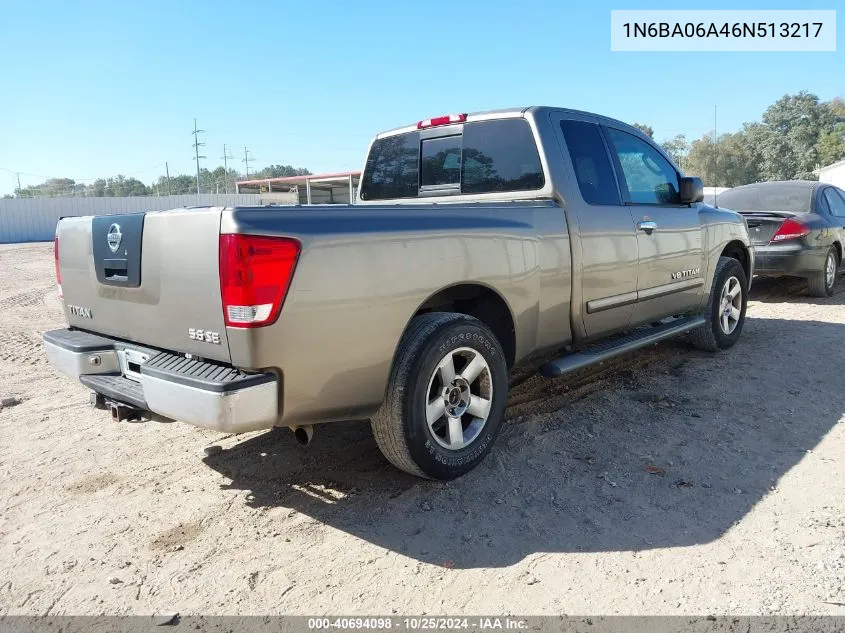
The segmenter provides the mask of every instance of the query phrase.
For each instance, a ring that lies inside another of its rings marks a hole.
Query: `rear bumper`
[[[45,333],[43,338],[47,359],[60,371],[74,378],[109,399],[143,409],[164,417],[223,432],[237,433],[272,428],[279,417],[279,380],[274,373],[246,373],[226,365],[187,358],[183,355],[143,348],[128,343],[78,330],[61,329]],[[139,354],[147,358],[139,365],[127,364],[127,350],[135,361]]]
[[[786,244],[755,246],[755,274],[766,276],[788,276],[809,277],[819,273],[823,268],[828,248],[812,248],[800,243],[794,244]]]

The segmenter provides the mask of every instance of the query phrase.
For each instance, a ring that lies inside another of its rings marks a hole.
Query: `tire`
[[[744,324],[747,305],[748,283],[744,270],[737,259],[720,256],[716,269],[713,282],[704,315],[707,319],[705,324],[691,332],[690,340],[696,348],[707,351],[716,351],[732,347],[739,338]],[[729,288],[732,293],[738,286],[739,298],[734,295],[728,300],[726,292]],[[729,304],[731,309],[727,312]]]
[[[397,468],[419,477],[442,480],[454,479],[473,469],[489,452],[499,432],[503,420],[508,388],[507,367],[501,344],[483,323],[466,315],[440,312],[421,315],[412,320],[398,347],[385,400],[371,422],[372,431],[382,453]],[[449,357],[454,374],[450,374]],[[486,418],[479,417],[486,410]]]
[[[812,277],[808,279],[808,284],[809,294],[816,297],[821,297],[832,296],[836,280],[838,269],[838,254],[835,247],[831,246],[825,258],[822,270]]]

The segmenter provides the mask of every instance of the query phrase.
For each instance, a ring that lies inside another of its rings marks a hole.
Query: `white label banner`
[[[836,10],[611,10],[611,51],[836,51]]]

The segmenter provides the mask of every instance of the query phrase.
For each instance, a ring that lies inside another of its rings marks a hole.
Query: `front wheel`
[[[409,473],[426,478],[446,480],[460,476],[475,467],[490,450],[502,424],[507,394],[507,368],[500,342],[483,323],[466,315],[451,313],[430,313],[415,317],[399,344],[385,401],[371,421],[372,430],[381,451],[393,465]]]
[[[748,284],[744,269],[736,259],[721,256],[718,262],[704,315],[707,319],[705,324],[691,332],[691,341],[695,347],[708,351],[716,351],[733,346],[739,338],[744,324],[747,305]]]
[[[828,252],[825,258],[823,268],[815,276],[808,279],[808,286],[809,292],[812,296],[821,297],[832,296],[836,279],[838,264],[838,255],[835,247],[831,247]]]

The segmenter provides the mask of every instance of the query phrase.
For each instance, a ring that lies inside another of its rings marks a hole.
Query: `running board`
[[[703,316],[679,318],[664,324],[640,329],[616,338],[590,346],[583,350],[543,364],[539,369],[540,374],[546,377],[557,377],[586,367],[687,332],[705,324],[706,320]]]

